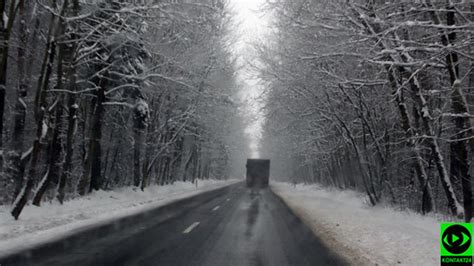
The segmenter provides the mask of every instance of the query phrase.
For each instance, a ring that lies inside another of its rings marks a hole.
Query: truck
[[[270,159],[247,159],[246,168],[246,181],[247,187],[261,187],[259,188],[267,187],[269,183],[270,165]]]

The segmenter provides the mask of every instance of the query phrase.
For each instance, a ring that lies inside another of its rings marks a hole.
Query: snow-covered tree
[[[452,214],[465,217],[468,222],[472,216],[472,170],[468,164],[472,157],[472,132],[469,109],[472,91],[472,49],[472,33],[471,4],[464,1],[417,1],[413,2],[353,0],[349,1],[282,1],[268,1],[266,9],[273,14],[275,31],[272,43],[259,47],[262,63],[261,76],[267,87],[267,115],[263,148],[268,146],[268,156],[279,156],[286,166],[287,176],[342,187],[353,187],[365,191],[372,205],[384,200],[423,212],[444,211],[446,205]],[[276,152],[285,148],[290,152],[282,156]],[[444,198],[440,196],[440,187],[444,192]]]

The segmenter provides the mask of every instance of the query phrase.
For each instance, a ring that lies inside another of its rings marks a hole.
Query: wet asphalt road
[[[145,214],[81,233],[58,242],[51,243],[7,258],[0,259],[0,265],[174,265],[183,266],[198,265],[223,266],[244,265],[294,265],[298,266],[311,265],[342,265],[343,261],[336,255],[325,247],[312,233],[284,204],[270,189],[249,189],[241,183],[204,194],[156,210]]]

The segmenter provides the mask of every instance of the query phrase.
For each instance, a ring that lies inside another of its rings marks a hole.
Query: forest
[[[291,177],[293,182],[318,183],[343,189],[353,189],[366,193],[369,205],[389,204],[403,210],[414,210],[421,213],[445,213],[471,222],[473,214],[473,194],[474,128],[472,124],[474,101],[474,75],[473,70],[474,48],[474,2],[458,0],[419,0],[413,1],[357,0],[312,1],[308,0],[271,0],[262,9],[272,16],[272,38],[265,44],[258,45],[259,61],[259,76],[265,85],[265,119],[261,144],[262,154],[280,162],[272,173],[280,179]]]
[[[227,2],[220,0],[191,1],[153,0],[148,1],[96,0],[1,0],[0,5],[0,66],[0,204],[12,204],[11,213],[16,220],[27,203],[39,206],[45,201],[63,201],[88,194],[93,191],[128,186],[143,190],[151,184],[158,185],[170,184],[178,180],[193,182],[197,179],[224,178],[234,171],[232,160],[246,154],[244,127],[238,111],[237,83],[235,79],[235,59],[228,48],[232,42],[228,32],[232,19],[226,8]]]

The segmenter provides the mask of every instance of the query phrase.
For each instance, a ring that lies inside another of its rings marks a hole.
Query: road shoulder
[[[58,203],[45,203],[43,207],[27,206],[22,217],[16,222],[9,214],[9,206],[0,206],[0,257],[5,257],[11,254],[18,253],[47,243],[54,242],[66,237],[123,219],[183,200],[225,187],[242,181],[240,180],[229,180],[225,181],[200,181],[197,188],[193,183],[176,182],[175,185],[151,187],[144,192],[130,188],[125,188],[118,191],[100,191],[87,196],[69,201],[62,205]]]
[[[297,202],[289,200],[287,197],[283,196],[281,190],[279,190],[272,185],[271,188],[274,193],[280,199],[293,211],[295,215],[299,217],[304,224],[330,249],[338,252],[336,253],[351,265],[378,265],[366,257],[360,254],[360,252],[339,240],[335,238],[331,230],[329,230],[310,215],[302,207],[298,206]]]
[[[373,207],[368,204],[366,195],[356,191],[322,187],[316,184],[309,185],[272,182],[272,189],[312,230],[320,238],[354,265],[439,265],[439,221],[446,221],[447,217],[439,214],[422,215],[409,210],[396,210],[392,207],[381,204]]]

